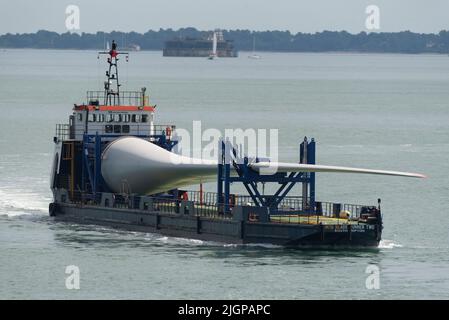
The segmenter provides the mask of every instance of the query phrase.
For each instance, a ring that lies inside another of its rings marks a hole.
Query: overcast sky
[[[0,34],[32,32],[42,29],[66,33],[65,22],[66,18],[65,9],[70,4],[78,5],[80,9],[80,32],[113,31],[111,30],[144,32],[150,29],[168,28],[193,27],[203,30],[209,30],[217,28],[228,29],[275,30],[289,30],[293,32],[313,32],[325,30],[346,30],[352,33],[365,31],[366,7],[373,4],[380,8],[380,32],[387,32],[408,30],[425,33],[437,32],[443,29],[449,29],[449,0],[318,0],[219,0],[74,0],[0,0]]]

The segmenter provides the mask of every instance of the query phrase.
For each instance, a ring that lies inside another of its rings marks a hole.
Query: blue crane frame
[[[255,205],[261,207],[269,207],[272,214],[276,214],[279,205],[297,183],[302,183],[303,199],[304,203],[302,208],[308,208],[313,212],[315,209],[315,173],[289,172],[277,172],[271,175],[264,175],[251,169],[249,165],[250,161],[248,157],[239,156],[236,149],[227,141],[220,141],[219,145],[220,155],[217,167],[217,203],[223,204],[224,212],[229,214],[231,205],[231,184],[234,182],[241,182],[244,186]],[[83,139],[82,156],[83,160],[82,171],[82,185],[86,187],[86,182],[90,184],[91,194],[91,198],[95,200],[99,200],[100,193],[108,190],[101,173],[101,155],[105,145],[101,139],[112,137],[98,134],[92,135],[84,134]],[[313,138],[309,142],[305,136],[303,143],[301,141],[299,155],[300,159],[300,163],[315,164],[316,158],[316,144]],[[156,138],[155,143],[165,149],[170,151],[176,145],[177,141],[167,140],[165,135],[154,135],[152,136],[143,136],[140,138]],[[276,183],[281,185],[273,195],[266,195],[259,191],[258,183]],[[231,176],[231,164],[237,174],[236,176]],[[256,158],[255,161],[258,162],[262,159]]]
[[[271,175],[264,175],[251,169],[249,165],[250,161],[248,157],[243,157],[239,156],[237,150],[232,146],[230,142],[221,140],[219,144],[220,153],[217,174],[217,203],[223,204],[224,212],[229,214],[231,205],[231,198],[230,187],[233,182],[241,182],[244,186],[255,205],[261,207],[269,207],[272,214],[275,214],[280,204],[297,183],[302,183],[303,209],[307,212],[314,212],[315,208],[315,173],[291,172],[277,172]],[[309,142],[306,136],[301,143],[299,155],[300,159],[300,163],[316,164],[316,143],[313,138]],[[258,187],[258,183],[276,183],[280,185],[275,193],[271,195],[265,195],[261,193]],[[235,170],[237,176],[231,176],[231,165]],[[256,158],[255,161],[259,163],[261,159]]]
[[[90,185],[92,199],[99,200],[100,193],[109,191],[105,183],[101,173],[101,156],[106,144],[102,140],[102,138],[120,137],[121,136],[105,135],[101,135],[97,133],[94,135],[83,134],[82,156],[83,160],[82,171],[82,183],[84,190],[89,190],[85,187],[87,181]],[[178,141],[174,140],[169,140],[165,134],[158,135],[154,135],[136,136],[138,137],[147,139],[151,138],[155,139],[155,143],[166,150],[171,151]]]

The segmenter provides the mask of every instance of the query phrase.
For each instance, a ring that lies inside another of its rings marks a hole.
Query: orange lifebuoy
[[[234,206],[236,202],[236,195],[234,194],[230,194],[229,201],[229,205],[230,207],[234,207]]]
[[[171,127],[167,127],[166,130],[166,136],[169,137],[171,136]]]
[[[254,213],[250,213],[249,216],[249,221],[258,221],[258,215],[257,215]]]

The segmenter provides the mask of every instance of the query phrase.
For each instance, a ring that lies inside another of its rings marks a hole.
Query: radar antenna
[[[106,73],[107,81],[104,82],[104,105],[121,105],[120,96],[120,88],[118,68],[119,55],[126,55],[126,61],[128,61],[129,52],[121,52],[117,51],[117,45],[114,39],[112,42],[111,50],[107,51],[103,51],[98,53],[100,55],[110,55],[107,59],[109,65],[109,69]]]

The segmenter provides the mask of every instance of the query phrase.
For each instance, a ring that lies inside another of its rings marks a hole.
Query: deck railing
[[[176,126],[167,124],[167,125],[160,124],[157,124],[153,125],[153,135],[161,135],[165,136],[169,139],[171,139],[173,136],[174,131],[176,130]]]
[[[191,215],[205,217],[227,219],[232,219],[233,215],[233,210],[238,206],[246,206],[249,204],[247,196],[236,197],[235,204],[229,204],[230,212],[225,213],[224,204],[216,203],[216,193],[210,192],[205,192],[201,195],[198,191],[189,191],[189,200],[185,201],[180,199],[165,197],[146,197],[127,195],[114,194],[111,203],[108,202],[108,207],[148,211],[156,211],[164,213],[175,214],[186,213],[185,209],[181,213],[181,207],[190,203],[193,211],[188,213]],[[302,211],[302,206],[303,202],[301,197],[287,197],[282,207],[281,205],[276,211],[269,212],[270,221],[274,223],[305,224],[329,224],[364,223],[376,216],[377,212],[375,207],[350,204],[339,204],[328,202],[318,202],[314,210],[307,209]],[[102,198],[100,193],[94,196],[83,192],[75,191],[71,202],[80,205],[99,205]],[[151,208],[143,204],[144,201],[151,201],[152,205]],[[252,219],[248,221],[258,221]]]
[[[175,199],[161,198],[153,198],[153,210],[166,213],[179,213],[180,211],[180,201]]]
[[[282,200],[278,206],[277,211],[282,214],[292,213],[290,214],[314,215],[312,216],[318,215],[328,217],[338,217],[341,212],[353,219],[360,217],[362,208],[370,206],[347,204],[341,204],[328,202],[316,201],[314,209],[309,206],[304,207],[305,202],[301,196],[287,196]],[[210,192],[188,191],[188,199],[196,204],[217,203],[217,193]],[[254,202],[250,196],[244,195],[233,195],[231,198],[231,205],[238,206],[255,206]]]
[[[69,140],[70,138],[70,125],[68,124],[56,124],[56,128],[55,137],[56,137],[60,140]]]
[[[147,102],[143,95],[141,91],[120,91],[120,96],[112,95],[109,96],[110,101],[109,102],[106,100],[107,96],[104,91],[87,91],[87,100],[88,104],[94,104],[98,103],[100,105],[108,104],[110,103],[114,105],[133,106],[143,106]]]

